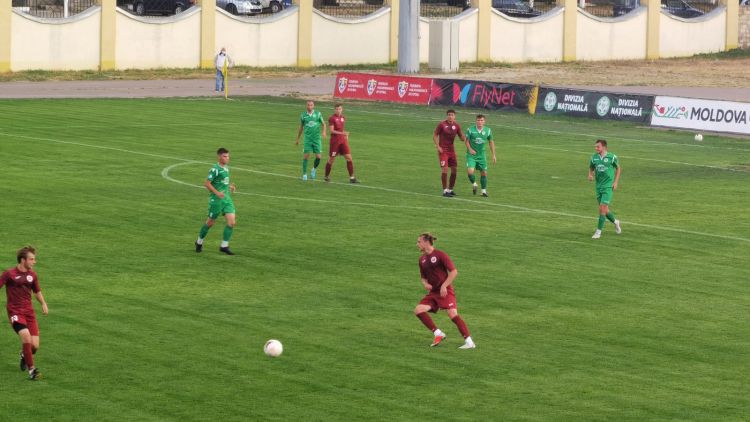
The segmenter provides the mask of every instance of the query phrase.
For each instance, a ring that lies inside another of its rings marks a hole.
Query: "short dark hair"
[[[437,240],[437,237],[428,232],[427,232],[420,234],[420,238],[424,241],[428,241],[432,246],[435,240]]]
[[[34,247],[30,246],[25,246],[17,251],[17,262],[20,263],[24,259],[28,259],[28,257],[29,253],[34,254],[36,254],[36,251]]]
[[[344,105],[341,103],[335,103],[334,106],[334,108],[342,107]]]
[[[607,141],[603,139],[599,139],[594,143],[597,144],[597,143],[603,145],[601,146],[607,147]]]
[[[225,148],[222,147],[217,150],[217,155],[221,155],[229,153],[229,151]]]
[[[483,114],[478,114],[476,117],[477,121],[479,119],[484,119],[485,117],[485,115]]]
[[[451,113],[456,114],[455,110],[453,109],[448,109],[446,112],[446,114],[450,114]]]

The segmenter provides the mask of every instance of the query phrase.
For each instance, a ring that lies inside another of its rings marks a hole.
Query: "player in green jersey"
[[[314,166],[310,173],[311,178],[315,180],[316,174],[316,170],[319,165],[321,160],[322,144],[322,139],[326,138],[326,124],[321,113],[314,110],[314,101],[308,100],[306,106],[306,112],[301,113],[299,130],[296,140],[295,145],[299,145],[300,138],[304,131],[303,158],[302,170],[303,172],[302,180],[308,180],[307,171],[308,162],[310,153],[315,153]]]
[[[235,255],[229,248],[229,241],[232,235],[235,224],[235,208],[231,196],[235,191],[236,187],[229,179],[229,169],[227,165],[229,161],[229,151],[224,148],[218,148],[217,153],[218,161],[210,170],[204,185],[210,192],[209,201],[208,218],[205,224],[201,227],[197,241],[195,243],[196,252],[201,252],[206,235],[219,216],[224,215],[226,220],[226,225],[223,234],[223,240],[220,247],[220,251],[228,255]]]
[[[485,122],[485,116],[481,114],[476,116],[476,125],[469,128],[465,135],[465,144],[467,148],[466,157],[466,161],[468,177],[473,186],[473,194],[476,195],[478,187],[474,173],[476,169],[480,171],[480,181],[482,190],[481,195],[488,198],[487,187],[487,169],[488,167],[485,147],[489,143],[493,164],[496,164],[495,146],[491,129],[484,126]]]
[[[601,237],[601,233],[607,219],[615,225],[615,232],[620,235],[621,231],[620,222],[609,209],[613,196],[613,192],[617,189],[621,171],[618,157],[614,154],[607,151],[607,140],[600,139],[595,142],[595,149],[596,153],[592,156],[589,165],[588,181],[595,181],[597,200],[599,204],[599,216],[597,228],[592,238],[597,239]]]

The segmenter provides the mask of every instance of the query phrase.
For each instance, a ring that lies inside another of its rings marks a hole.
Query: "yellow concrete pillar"
[[[721,4],[726,5],[726,35],[725,50],[731,50],[739,47],[739,2],[736,0],[721,0]]]
[[[207,69],[214,69],[214,57],[217,51],[216,40],[216,0],[200,0],[201,11],[200,48],[200,68]]]
[[[578,7],[577,0],[558,0],[558,3],[564,7],[564,12],[563,16],[564,20],[563,49],[563,61],[568,62],[577,60],[577,23]]]
[[[299,6],[298,37],[298,50],[297,67],[312,67],[312,29],[313,7],[313,0],[294,0],[294,3]]]
[[[116,0],[101,0],[101,23],[100,46],[100,71],[113,70],[116,66]]]
[[[11,24],[12,0],[0,0],[0,73],[11,71]]]
[[[471,0],[471,6],[478,9],[478,16],[477,61],[483,62],[488,62],[492,60],[491,53],[491,29],[492,5],[491,0]]]
[[[650,60],[654,60],[658,59],[660,54],[659,49],[661,9],[661,0],[641,0],[641,4],[647,7],[647,34],[646,59]]]
[[[389,6],[391,10],[390,21],[390,32],[389,55],[389,61],[394,62],[398,60],[398,40],[400,7],[399,6],[400,0],[385,0],[384,5]]]

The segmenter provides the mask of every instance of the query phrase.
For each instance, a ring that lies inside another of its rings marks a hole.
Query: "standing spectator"
[[[234,63],[230,56],[226,54],[226,48],[222,47],[221,51],[217,54],[214,61],[217,72],[216,75],[216,79],[215,90],[216,94],[224,92],[225,88],[225,80],[224,67],[226,63],[227,68],[233,67]]]

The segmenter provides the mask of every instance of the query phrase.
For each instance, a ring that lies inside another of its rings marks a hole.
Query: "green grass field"
[[[489,172],[490,198],[473,197],[462,169],[455,199],[440,198],[440,179],[431,133],[444,110],[379,104],[350,104],[345,111],[360,186],[348,186],[344,160],[336,162],[333,183],[299,181],[301,150],[293,145],[303,101],[288,99],[255,98],[231,100],[0,100],[0,158],[3,162],[0,261],[5,269],[15,264],[15,250],[29,242],[38,248],[38,271],[51,314],[40,318],[42,348],[36,359],[45,379],[32,383],[17,369],[18,339],[7,324],[0,331],[0,420],[347,420],[712,421],[746,420],[750,411],[750,263],[750,199],[750,142],[708,135],[700,145],[687,133],[655,130],[619,123],[493,113],[487,119],[497,138],[498,162]],[[479,348],[463,352],[458,331],[443,312],[434,319],[449,336],[443,347],[430,349],[431,335],[411,313],[423,294],[417,264],[416,236],[429,229],[440,238],[436,245],[451,255],[459,270],[456,286],[460,310]],[[230,149],[238,222],[232,242],[233,258],[217,253],[223,222],[210,232],[202,255],[192,248],[207,209],[207,192],[200,187],[220,145]],[[624,173],[612,206],[625,230],[617,237],[609,222],[600,241],[591,240],[598,214],[591,183],[585,179],[595,137],[604,135],[621,161]],[[265,357],[261,348],[269,337],[282,340],[286,350],[278,360]],[[460,110],[459,122],[473,122],[471,110]],[[317,104],[327,117],[332,104]]]

